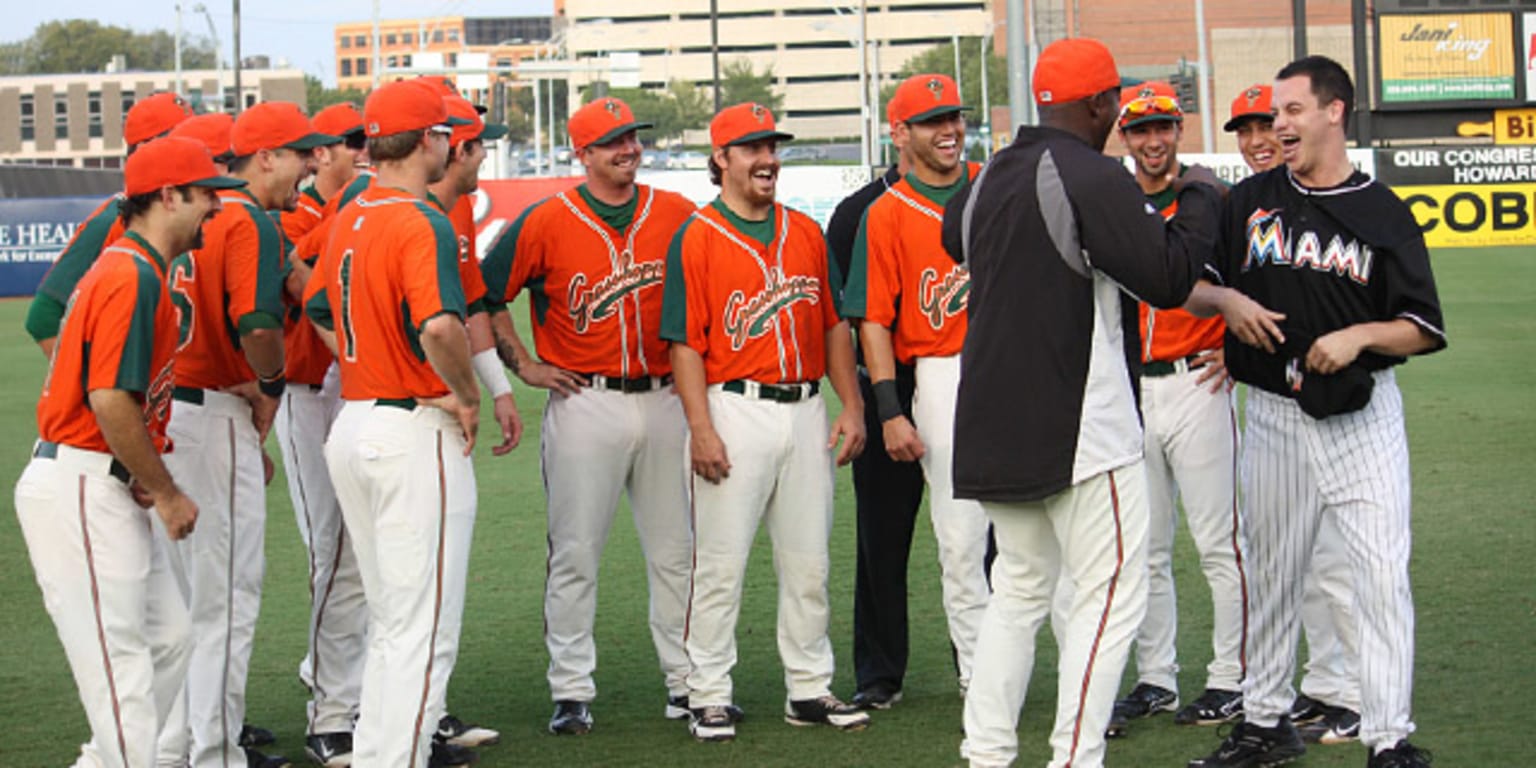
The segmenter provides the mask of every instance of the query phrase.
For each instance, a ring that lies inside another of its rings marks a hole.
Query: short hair
[[[122,198],[118,203],[119,218],[125,227],[131,226],[134,220],[144,215],[160,197],[160,189]],[[190,202],[192,191],[190,184],[173,187],[180,195],[183,202]]]
[[[723,169],[715,162],[712,151],[707,158],[707,163],[710,182],[716,186],[722,186],[722,181]]]
[[[480,138],[468,139],[450,148],[450,161],[457,161],[465,157],[469,150],[470,145],[475,144],[484,144]]]
[[[368,141],[368,149],[371,162],[378,163],[401,160],[410,156],[422,139],[425,133],[425,129],[419,129],[382,136],[370,137]]]
[[[1299,76],[1308,76],[1311,84],[1311,92],[1324,107],[1336,99],[1344,104],[1343,127],[1347,132],[1354,107],[1354,87],[1348,72],[1336,61],[1323,55],[1312,55],[1291,62],[1277,73],[1276,80],[1284,80]]]
[[[227,169],[230,174],[240,174],[246,171],[255,155],[255,153],[246,155],[230,157],[226,163]]]

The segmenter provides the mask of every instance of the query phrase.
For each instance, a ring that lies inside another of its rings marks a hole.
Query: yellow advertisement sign
[[[1536,108],[1508,109],[1495,110],[1494,129],[1495,144],[1536,144]]]
[[[1404,103],[1467,100],[1515,99],[1515,52],[1512,16],[1507,13],[1469,13],[1464,14],[1396,15],[1383,14],[1379,18],[1381,86],[1383,103]]]
[[[1523,245],[1536,244],[1536,184],[1493,184],[1456,186],[1397,186],[1392,189],[1407,203],[1423,230],[1426,243],[1430,248]]]

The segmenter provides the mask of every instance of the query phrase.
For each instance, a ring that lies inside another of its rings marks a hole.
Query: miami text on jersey
[[[919,307],[933,330],[942,330],[945,318],[965,312],[967,304],[970,284],[968,270],[956,264],[940,281],[936,268],[929,267],[924,269],[920,275],[919,292]]]
[[[1246,229],[1248,246],[1242,267],[1243,272],[1269,264],[1290,266],[1296,269],[1307,267],[1316,271],[1331,272],[1348,278],[1361,285],[1369,284],[1373,255],[1371,248],[1352,238],[1346,243],[1336,234],[1324,247],[1317,234],[1309,229],[1298,234],[1285,232],[1279,209],[1272,210],[1256,209],[1248,218]]]
[[[817,277],[800,275],[785,277],[780,269],[774,268],[768,271],[769,280],[767,285],[748,300],[742,290],[733,291],[725,302],[723,317],[724,327],[730,338],[733,351],[740,351],[748,339],[763,336],[778,313],[799,301],[808,301],[813,305],[819,303],[820,281]]]
[[[617,268],[587,289],[588,276],[580,271],[572,277],[568,292],[568,313],[578,334],[584,334],[591,323],[612,317],[626,296],[651,285],[658,285],[663,281],[665,265],[663,261],[652,261],[639,264],[634,263],[633,254],[626,250],[620,254]]]

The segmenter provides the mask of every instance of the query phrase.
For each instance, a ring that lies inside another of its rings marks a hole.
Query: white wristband
[[[478,378],[488,391],[493,399],[502,395],[511,393],[512,389],[511,385],[505,374],[505,370],[497,354],[494,349],[487,349],[472,355],[472,364]]]

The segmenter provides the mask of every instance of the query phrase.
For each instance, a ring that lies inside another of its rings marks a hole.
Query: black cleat
[[[560,735],[583,735],[588,733],[592,730],[594,722],[587,702],[568,700],[556,701],[556,707],[548,726],[550,733]]]
[[[242,727],[237,743],[241,748],[259,748],[275,743],[275,736],[270,730],[245,723]]]
[[[834,696],[828,694],[817,698],[787,701],[785,711],[785,721],[792,725],[801,726],[828,725],[844,731],[862,730],[870,724],[870,717],[866,712],[855,706],[843,702]]]
[[[1175,723],[1181,725],[1215,725],[1235,721],[1243,715],[1243,698],[1241,692],[1215,689],[1206,689],[1199,698],[1175,713]]]
[[[1319,721],[1326,717],[1333,708],[1323,702],[1303,694],[1297,696],[1292,705],[1289,716],[1294,725],[1300,726]]]
[[[1188,768],[1268,768],[1289,763],[1305,753],[1305,746],[1295,728],[1288,719],[1282,718],[1275,727],[1265,728],[1243,721],[1235,725],[1215,752],[1206,757],[1192,760],[1188,763]]]
[[[898,689],[892,689],[880,683],[874,683],[868,687],[856,692],[850,703],[857,708],[864,710],[888,710],[902,699],[902,692]]]
[[[1372,754],[1368,760],[1368,768],[1428,768],[1432,760],[1432,755],[1429,751],[1420,749],[1415,747],[1405,740],[1400,740],[1391,748],[1382,752]]]
[[[1139,683],[1123,698],[1115,702],[1111,723],[1117,717],[1123,721],[1127,721],[1149,717],[1160,712],[1173,712],[1179,707],[1179,698],[1176,692],[1152,684]]]
[[[478,754],[473,750],[438,741],[434,739],[432,743],[428,764],[429,768],[450,768],[474,764],[478,759]]]
[[[248,768],[289,768],[291,764],[288,759],[280,755],[267,755],[252,748],[246,747],[244,751]]]
[[[669,695],[663,716],[670,720],[686,720],[692,718],[692,713],[687,695]],[[745,713],[740,707],[734,704],[729,704],[724,706],[732,723],[741,723],[745,718]]]
[[[476,747],[497,744],[499,741],[500,733],[492,729],[463,721],[454,715],[445,713],[441,719],[434,735],[435,740],[461,747]]]
[[[694,738],[701,742],[721,742],[730,741],[735,738],[735,723],[729,713],[729,705],[712,705],[690,710],[689,729]]]
[[[1331,744],[1346,743],[1359,740],[1360,716],[1355,711],[1341,707],[1327,707],[1328,711],[1323,718],[1298,728],[1303,740],[1310,743]]]
[[[347,768],[352,763],[353,742],[352,733],[343,731],[308,735],[305,741],[305,751],[308,758],[315,763],[326,768]]]

